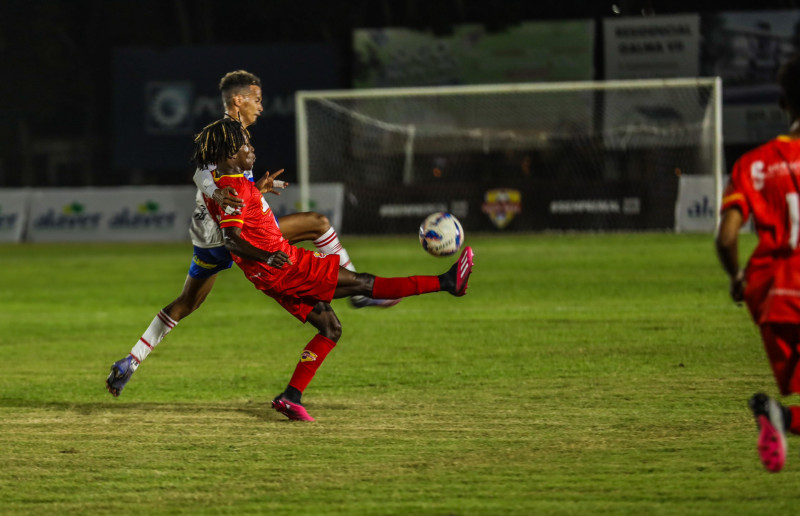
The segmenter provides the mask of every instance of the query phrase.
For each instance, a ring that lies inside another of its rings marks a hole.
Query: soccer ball
[[[437,212],[429,215],[422,223],[419,229],[419,238],[423,248],[431,255],[439,257],[445,257],[455,254],[461,247],[464,241],[464,232],[461,224],[456,217],[451,214],[443,212]]]

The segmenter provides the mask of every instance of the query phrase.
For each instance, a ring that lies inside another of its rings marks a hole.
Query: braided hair
[[[234,156],[242,146],[248,143],[248,133],[239,121],[226,117],[205,126],[194,138],[194,150],[191,160],[199,167],[218,164]]]

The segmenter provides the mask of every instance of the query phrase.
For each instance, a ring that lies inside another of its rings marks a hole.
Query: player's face
[[[258,86],[250,85],[248,90],[245,94],[237,95],[238,104],[237,106],[240,120],[245,127],[247,127],[254,124],[263,111],[262,100],[262,89]]]
[[[255,160],[255,155],[253,147],[248,142],[240,147],[238,152],[234,156],[234,165],[242,171],[252,170]]]

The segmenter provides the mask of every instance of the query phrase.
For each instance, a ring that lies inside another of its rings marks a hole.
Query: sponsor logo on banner
[[[109,228],[114,229],[173,229],[178,214],[174,211],[168,212],[161,212],[158,203],[149,200],[138,206],[136,211],[132,212],[128,207],[125,207],[119,212],[112,214],[109,223]]]
[[[418,204],[385,204],[380,206],[379,211],[379,215],[384,218],[420,216],[426,216],[431,213],[439,211],[447,212],[447,203],[422,203]]]
[[[631,197],[632,198],[616,199],[585,199],[563,200],[554,200],[550,202],[549,210],[551,214],[613,214],[636,215],[640,213],[641,209],[641,202],[639,198]]]
[[[17,221],[18,217],[18,213],[14,213],[4,214],[2,211],[2,206],[0,206],[0,231],[4,231],[13,230]]]
[[[61,213],[56,213],[55,209],[51,208],[36,218],[33,222],[33,228],[39,230],[94,230],[98,229],[102,214],[97,212],[90,213],[85,211],[85,207],[80,203],[74,202],[63,207]]]
[[[217,118],[224,111],[220,97],[196,94],[193,82],[184,81],[168,82],[152,81],[145,84],[146,110],[146,129],[148,133],[169,135],[192,134],[198,129],[197,122],[205,118]],[[262,118],[273,117],[291,117],[294,113],[294,94],[277,94],[263,98]]]
[[[693,201],[687,209],[687,214],[690,219],[709,219],[714,220],[716,216],[716,211],[714,205],[707,195],[703,195],[702,199]]]
[[[509,225],[515,215],[521,212],[521,193],[514,189],[501,188],[487,191],[484,196],[484,202],[482,206],[482,212],[488,215],[493,224],[499,229],[502,229]]]
[[[146,84],[146,128],[149,133],[180,134],[190,133],[194,128],[193,103],[193,85],[189,82],[151,82]]]

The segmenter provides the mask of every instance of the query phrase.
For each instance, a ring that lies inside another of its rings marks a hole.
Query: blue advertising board
[[[337,51],[333,45],[314,44],[310,45],[243,46],[205,46],[165,48],[121,47],[114,50],[113,163],[116,170],[172,171],[191,168],[192,135],[200,131],[204,125],[222,116],[222,103],[218,87],[220,78],[228,72],[240,69],[250,71],[261,78],[264,111],[251,132],[259,163],[258,171],[286,168],[288,176],[295,166],[295,136],[294,93],[298,90],[333,89],[342,87]]]

